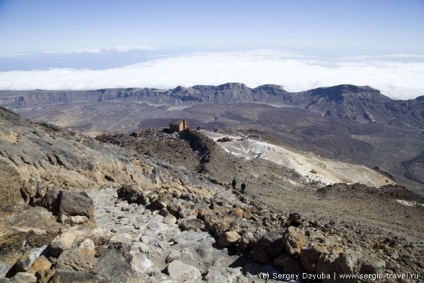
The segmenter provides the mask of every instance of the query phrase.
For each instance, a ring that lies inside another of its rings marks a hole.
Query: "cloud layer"
[[[424,94],[424,64],[423,60],[397,61],[389,57],[385,59],[377,58],[361,58],[345,60],[341,62],[329,61],[272,50],[261,50],[246,52],[228,52],[192,53],[178,56],[153,58],[140,63],[120,67],[101,70],[79,69],[59,69],[0,72],[0,89],[17,90],[40,89],[90,89],[124,87],[142,87],[171,88],[178,85],[189,86],[200,84],[216,85],[228,82],[240,82],[252,87],[264,84],[275,84],[282,85],[287,91],[300,91],[323,86],[330,86],[340,84],[368,85],[378,89],[384,94],[395,99],[410,99]]]
[[[89,49],[76,49],[60,50],[44,51],[43,54],[92,54],[113,53],[113,52],[120,53],[125,53],[135,51],[146,51],[157,50],[157,48],[152,46],[114,46],[112,47],[93,48]]]

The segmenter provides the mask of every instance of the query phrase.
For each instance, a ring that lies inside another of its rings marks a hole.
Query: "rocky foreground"
[[[265,276],[279,275],[281,281],[330,282],[377,282],[367,278],[348,280],[340,279],[341,274],[404,274],[410,278],[386,278],[379,282],[419,282],[415,276],[423,275],[423,251],[400,238],[384,236],[367,238],[367,232],[350,224],[342,228],[334,223],[309,219],[301,211],[289,213],[270,208],[253,197],[216,180],[211,181],[208,174],[194,174],[184,167],[174,165],[139,153],[133,149],[104,143],[50,125],[34,124],[0,107],[0,209],[0,277],[3,282],[247,282],[262,282]],[[395,192],[397,188],[391,187],[388,191]],[[417,207],[417,212],[422,213],[424,209]]]

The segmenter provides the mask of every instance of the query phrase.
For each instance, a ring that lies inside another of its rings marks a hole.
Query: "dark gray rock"
[[[59,202],[58,198],[59,192],[57,189],[49,189],[42,199],[40,203],[41,206],[52,212],[56,215],[58,215],[59,206]]]
[[[21,272],[26,271],[32,266],[36,259],[40,256],[42,252],[46,250],[47,246],[48,245],[44,245],[43,247],[37,248],[32,249],[21,256],[21,257],[15,265],[14,268],[16,272]]]
[[[198,219],[188,218],[186,218],[179,221],[179,225],[180,229],[184,231],[189,230],[200,231],[204,230],[205,226],[204,222],[202,220]]]
[[[100,281],[96,278],[96,276],[88,272],[75,271],[71,270],[62,270],[58,269],[55,273],[49,281],[49,282],[54,283],[96,283]]]
[[[253,249],[252,253],[254,260],[260,263],[268,263],[272,262],[274,258],[281,254],[283,251],[280,244],[282,238],[286,231],[286,229],[282,228],[280,229],[274,230],[267,233],[259,240]]]
[[[127,280],[135,275],[134,271],[129,263],[128,263],[123,255],[114,250],[108,250],[103,256],[99,257],[97,263],[92,271],[97,275],[97,277],[100,281],[111,282],[127,282]]]
[[[60,191],[59,196],[58,194],[59,204],[58,215],[75,216],[86,216],[91,222],[95,222],[94,213],[94,205],[93,200],[89,197],[87,193],[83,192],[73,193],[75,192]]]

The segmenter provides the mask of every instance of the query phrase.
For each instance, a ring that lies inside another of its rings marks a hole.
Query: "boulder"
[[[57,269],[68,270],[80,271],[91,272],[97,261],[93,254],[88,253],[83,249],[73,249],[71,250],[67,250],[62,253],[59,257],[56,264]]]
[[[59,190],[52,188],[54,189],[49,189],[46,194],[45,194],[41,200],[40,205],[41,206],[45,208],[57,216],[58,215],[59,205],[59,201],[58,197],[59,193]]]
[[[62,252],[66,250],[72,249],[76,243],[77,240],[79,236],[75,233],[71,232],[66,232],[64,233],[59,235],[55,238],[52,241],[49,246],[49,255],[53,256],[54,257],[59,257]]]
[[[307,272],[312,273],[316,273],[316,269],[319,257],[327,252],[326,248],[322,246],[318,245],[314,245],[310,246],[304,246],[301,250],[301,260],[302,266]]]
[[[197,232],[204,230],[205,226],[203,221],[199,219],[191,218],[186,218],[179,221],[179,226],[182,231],[190,230],[199,231]]]
[[[96,276],[88,272],[84,272],[71,270],[56,270],[56,271],[52,277],[49,281],[49,283],[72,283],[76,282],[93,283],[99,282],[99,281],[96,277]]]
[[[195,267],[191,265],[186,264],[178,260],[175,260],[168,264],[167,269],[167,274],[173,279],[178,280],[176,281],[193,282],[199,282],[202,280],[202,276],[199,270]]]
[[[34,274],[43,272],[48,270],[51,268],[52,264],[45,256],[39,256],[41,257],[37,258],[30,268],[29,268],[27,272],[30,273]]]
[[[131,246],[132,240],[132,239],[131,235],[124,233],[120,233],[122,234],[117,234],[110,238],[109,243],[109,248],[111,248],[119,251],[122,250],[129,250]]]
[[[341,273],[351,274],[355,273],[359,273],[359,268],[360,260],[363,256],[361,252],[356,251],[348,250],[341,252],[338,256],[338,258],[334,261],[334,265],[336,265],[338,269],[340,269]]]
[[[62,190],[50,189],[43,197],[40,203],[41,206],[44,207],[50,211],[56,216],[64,223],[68,221],[70,224],[74,224],[85,223],[84,218],[71,218],[73,217],[80,216],[88,218],[89,221],[95,223],[94,212],[94,204],[93,200],[89,197],[87,193],[83,192],[70,192]]]
[[[177,222],[177,218],[173,215],[171,214],[167,214],[163,219],[163,223],[168,224],[166,225],[171,225],[176,223]]]
[[[141,186],[137,184],[127,184],[122,186],[117,190],[118,198],[128,201],[128,203],[135,203],[145,205],[147,202],[146,193],[143,194],[143,192]]]
[[[286,224],[287,227],[293,226],[298,227],[301,225],[301,217],[299,213],[291,213],[288,218]]]
[[[223,247],[228,247],[237,243],[240,241],[241,237],[237,232],[233,231],[227,231],[220,236],[218,240],[219,245]]]
[[[305,244],[305,237],[303,233],[300,229],[293,226],[290,226],[287,231],[283,236],[282,240],[282,244],[287,252],[291,255],[298,254],[300,254],[300,252],[302,248]]]
[[[130,264],[128,263],[123,255],[112,249],[109,249],[104,255],[98,258],[95,266],[92,271],[97,275],[98,280],[96,282],[100,281],[105,282],[131,282],[130,280],[135,277],[135,273]]]
[[[28,270],[33,265],[36,260],[41,254],[42,252],[46,250],[47,246],[48,245],[45,245],[39,248],[35,248],[28,251],[23,255],[20,258],[17,262],[14,267],[14,271],[17,272],[23,272]]]
[[[374,254],[369,254],[364,257],[363,257],[361,261],[360,272],[362,274],[379,274],[383,273],[386,267],[386,265],[385,261],[379,258]]]
[[[56,215],[77,216],[86,216],[91,222],[95,223],[94,212],[94,204],[93,200],[89,197],[87,193],[83,192],[76,192],[78,193],[64,191],[60,191],[58,196],[59,202],[59,207]]]
[[[154,269],[153,263],[150,260],[146,255],[145,253],[136,253],[132,255],[132,259],[130,263],[133,269],[134,270],[139,273],[142,274]]]
[[[258,234],[250,232],[245,232],[247,233],[242,234],[239,245],[243,250],[248,250],[252,249],[255,243],[259,240],[258,235]]]
[[[275,257],[281,254],[283,251],[280,244],[282,238],[286,231],[285,227],[280,229],[273,230],[267,233],[260,238],[254,247],[252,253],[254,260],[260,263],[272,263]]]
[[[93,240],[89,238],[85,238],[79,245],[78,248],[80,250],[84,253],[88,254],[92,256],[95,256],[96,254],[96,248],[95,244]]]

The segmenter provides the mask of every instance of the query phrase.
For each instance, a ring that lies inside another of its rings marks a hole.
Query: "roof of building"
[[[179,125],[183,122],[184,119],[173,119],[170,121],[170,125],[178,126]]]

